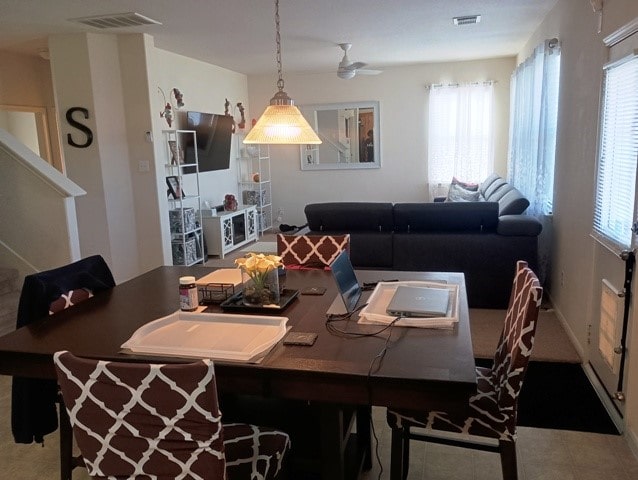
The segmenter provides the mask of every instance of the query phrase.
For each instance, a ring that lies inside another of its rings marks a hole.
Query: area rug
[[[518,425],[523,426],[619,435],[618,430],[605,409],[579,363],[548,362],[530,361],[519,400]],[[491,366],[491,360],[476,359],[477,365],[487,367]]]

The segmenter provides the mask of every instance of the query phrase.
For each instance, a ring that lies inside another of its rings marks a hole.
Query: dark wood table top
[[[325,313],[337,294],[336,286],[329,271],[292,271],[286,275],[286,288],[295,289],[311,286],[326,286],[325,295],[300,295],[280,315],[288,317],[288,325],[295,331],[318,333],[314,346],[288,346],[279,342],[260,363],[250,364],[215,361],[218,386],[222,391],[347,404],[391,406],[398,408],[409,408],[445,406],[449,409],[452,403],[464,403],[477,387],[463,274],[457,273],[425,273],[363,270],[356,273],[361,283],[388,279],[415,280],[441,280],[459,284],[459,324],[452,330],[393,327],[376,336],[357,338],[343,338],[332,334],[325,328]],[[120,346],[142,325],[179,309],[178,278],[186,273],[200,277],[212,270],[204,267],[160,267],[115,287],[67,310],[0,337],[0,374],[54,379],[52,353],[65,349],[77,355],[107,359],[129,359],[133,357],[122,352]],[[352,320],[339,324],[348,331],[373,332],[380,330],[377,325],[360,325]],[[371,363],[385,345],[388,336],[387,350],[380,362]],[[160,361],[183,361],[183,359],[162,357]],[[219,306],[211,306],[208,311],[220,312]]]

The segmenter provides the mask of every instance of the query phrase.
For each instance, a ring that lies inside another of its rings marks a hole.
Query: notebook
[[[339,295],[327,311],[328,315],[351,313],[355,308],[361,296],[362,291],[351,263],[347,251],[342,251],[330,265],[331,271],[337,285],[339,291]]]
[[[402,285],[397,287],[395,292],[387,307],[386,311],[389,315],[405,317],[446,317],[448,310],[450,297],[450,293],[449,289],[424,287],[404,286]]]

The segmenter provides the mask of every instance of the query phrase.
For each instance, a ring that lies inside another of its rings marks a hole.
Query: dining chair
[[[535,274],[524,261],[518,261],[512,290],[503,328],[491,368],[476,367],[477,381],[477,390],[463,410],[445,411],[407,411],[387,409],[387,420],[392,432],[391,449],[391,480],[403,480],[407,477],[409,461],[409,440],[419,440],[490,451],[500,453],[503,480],[517,480],[516,434],[517,402],[533,346],[537,320],[543,291]],[[454,432],[454,436],[437,436],[436,431]],[[423,430],[417,432],[412,430],[415,426]],[[485,444],[485,438],[492,439],[491,443]]]
[[[277,234],[277,254],[282,258],[282,262],[287,269],[328,269],[333,260],[344,250],[350,253],[350,234],[338,235],[293,235]]]
[[[272,480],[278,477],[290,444],[288,434],[272,429],[237,423],[223,424],[218,402],[213,361],[206,359],[184,364],[168,364],[110,361],[77,357],[66,350],[54,353],[54,363],[65,406],[72,424],[75,437],[90,476],[94,479],[119,478],[135,478],[222,480],[255,479]]]
[[[115,287],[114,277],[102,256],[94,255],[61,267],[29,275],[25,277],[19,301],[16,328],[22,327],[71,307],[89,298],[94,294]],[[43,437],[60,427],[60,456],[62,480],[69,480],[73,467],[82,465],[81,459],[73,456],[73,441],[72,434],[64,408],[59,408],[60,401],[59,390],[55,380],[14,377],[12,383],[12,403],[11,407],[12,431],[16,443],[43,443]]]

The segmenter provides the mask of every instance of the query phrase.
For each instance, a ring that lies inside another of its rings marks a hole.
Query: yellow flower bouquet
[[[252,306],[257,306],[278,305],[280,296],[279,293],[278,268],[282,266],[281,257],[274,255],[257,254],[252,252],[243,257],[235,260],[235,265],[239,267],[242,272],[243,288],[243,301],[245,305]]]

